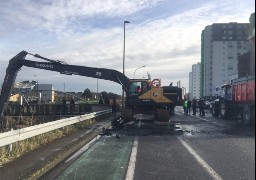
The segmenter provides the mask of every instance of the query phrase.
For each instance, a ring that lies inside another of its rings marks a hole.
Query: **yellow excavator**
[[[9,59],[9,64],[6,70],[6,73],[1,92],[0,101],[0,109],[1,117],[3,116],[4,112],[7,107],[12,88],[18,72],[22,66],[24,66],[41,69],[59,72],[66,75],[77,75],[108,80],[115,82],[121,85],[126,94],[124,106],[121,111],[121,118],[125,124],[126,123],[134,120],[134,114],[154,114],[155,121],[168,122],[170,115],[174,114],[174,109],[177,104],[181,101],[182,95],[182,89],[176,86],[161,86],[161,80],[159,79],[149,80],[151,79],[131,79],[127,78],[124,74],[118,71],[110,69],[90,67],[73,65],[70,65],[62,61],[49,59],[41,56],[37,54],[32,54],[25,51],[22,51],[10,60]],[[48,62],[39,62],[25,59],[28,54],[44,60]]]

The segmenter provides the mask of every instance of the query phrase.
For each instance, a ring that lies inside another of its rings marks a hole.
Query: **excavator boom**
[[[83,66],[69,65],[60,61],[56,61],[45,58],[37,54],[33,56],[37,57],[35,58],[40,58],[49,62],[38,62],[25,59],[26,55],[31,54],[25,51],[22,51],[10,60],[6,72],[1,92],[0,101],[0,108],[1,118],[3,115],[3,113],[8,104],[9,98],[10,98],[11,90],[13,86],[18,72],[21,67],[24,66],[35,68],[42,69],[59,72],[62,74],[71,75],[77,75],[108,80],[115,82],[123,86],[124,91],[127,91],[127,87],[129,82],[129,80],[125,75],[118,71],[109,69],[100,68],[96,68]]]

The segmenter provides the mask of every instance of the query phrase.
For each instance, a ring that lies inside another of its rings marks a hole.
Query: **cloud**
[[[103,4],[101,0],[81,1],[77,0],[73,1],[64,0],[60,1],[35,1],[25,0],[21,2],[19,1],[10,0],[1,2],[0,11],[0,20],[5,25],[0,27],[0,58],[1,68],[6,67],[8,58],[9,59],[22,50],[26,50],[32,53],[36,53],[49,58],[66,61],[69,64],[114,69],[122,72],[123,52],[123,21],[128,20],[132,22],[126,25],[126,41],[125,68],[126,74],[129,78],[133,78],[134,70],[143,65],[147,66],[136,72],[136,76],[141,77],[147,77],[147,71],[150,73],[152,78],[156,77],[162,79],[164,85],[181,80],[183,86],[188,87],[188,75],[192,65],[200,61],[201,41],[201,33],[205,26],[222,22],[226,23],[234,21],[239,22],[248,22],[250,14],[253,12],[252,4],[244,3],[242,8],[240,1],[197,1],[190,7],[191,4],[180,1],[176,3],[174,9],[172,2],[168,1],[152,0],[123,0],[125,1],[105,0]],[[18,76],[18,80],[27,80],[37,73],[41,81],[45,83],[49,82],[61,87],[61,83],[68,81],[73,84],[71,89],[79,89],[80,82],[86,81],[86,86],[91,83],[95,84],[95,79],[89,78],[82,78],[74,76],[69,77],[61,76],[56,73],[26,68],[22,68]],[[120,93],[120,87],[102,80],[101,85],[105,84],[107,91],[113,90]],[[169,12],[167,8],[161,12],[160,7],[169,7],[177,11]],[[1,70],[1,80],[3,78],[2,69]],[[91,88],[96,87],[92,84]],[[112,85],[117,88],[111,88]]]
[[[123,17],[137,12],[143,9],[153,7],[161,0],[135,0],[131,1],[127,0],[118,1],[114,0],[104,0],[104,2],[100,0],[90,0],[86,1],[80,0],[75,0],[41,1],[35,1],[29,0],[19,1],[11,0],[9,1],[2,1],[0,9],[3,20],[12,22],[14,26],[16,25],[24,27],[29,26],[41,29],[45,29],[56,34],[64,33],[67,29],[72,32],[76,32],[78,29],[73,29],[74,26],[82,25],[86,27],[89,26],[86,21],[91,21],[90,18],[101,19],[105,19],[116,17]],[[79,29],[81,30],[84,28]]]

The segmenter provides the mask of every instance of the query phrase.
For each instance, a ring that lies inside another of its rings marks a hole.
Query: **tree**
[[[102,91],[101,94],[101,99],[107,99],[108,97],[108,93],[106,91]]]
[[[118,95],[111,92],[107,93],[106,91],[102,91],[101,94],[101,98],[104,99],[112,99],[115,98],[113,97],[118,98]]]
[[[110,93],[109,91],[108,96],[110,99],[117,98],[118,96],[118,95],[111,92]]]
[[[89,99],[93,96],[92,95],[91,91],[87,88],[86,88],[83,93],[82,96],[84,98]]]

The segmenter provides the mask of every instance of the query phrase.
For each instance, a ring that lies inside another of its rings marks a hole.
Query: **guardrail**
[[[24,128],[22,129],[14,130],[0,134],[0,147],[12,144],[16,142],[24,140],[41,134],[55,130],[66,126],[70,125],[87,120],[93,118],[106,114],[111,113],[111,109],[107,109],[109,110],[105,110],[92,113],[64,119],[54,121],[29,127]]]
[[[20,116],[18,115],[28,116],[35,115],[33,116],[46,115],[82,115],[82,114],[94,112],[111,108],[111,105],[95,104],[76,104],[72,105],[68,104],[64,106],[61,104],[45,104],[27,105],[9,104],[8,107],[5,112],[4,111],[5,116]]]

